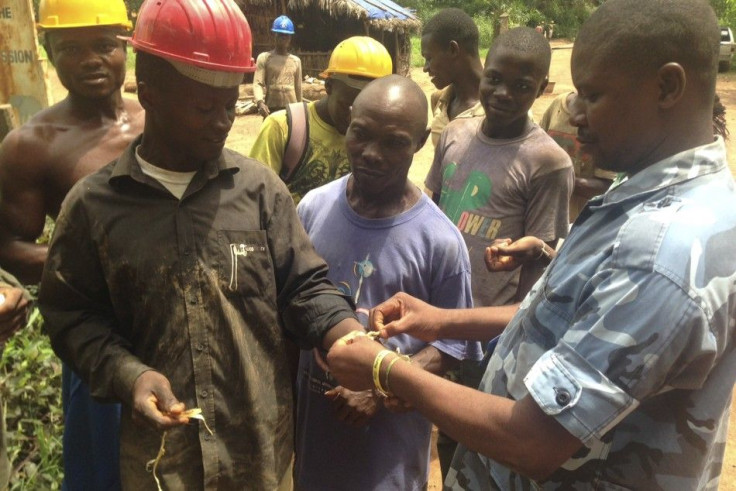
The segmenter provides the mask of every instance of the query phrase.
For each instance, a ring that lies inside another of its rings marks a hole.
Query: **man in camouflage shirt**
[[[609,0],[583,25],[572,55],[572,76],[581,99],[572,116],[581,143],[601,168],[627,174],[624,181],[585,207],[560,252],[521,305],[501,337],[478,391],[457,386],[398,361],[387,375],[385,364],[378,367],[378,378],[461,443],[444,487],[458,489],[717,489],[721,469],[735,372],[734,319],[736,315],[736,196],[721,137],[714,141],[711,120],[718,54],[718,21],[704,0]],[[450,311],[431,308],[403,294],[375,307],[373,322],[388,335],[407,331],[425,340],[451,332],[467,337],[480,336],[504,325],[510,307]],[[341,384],[355,390],[370,383],[370,369],[379,347],[367,342],[340,343],[331,350],[328,361]]]

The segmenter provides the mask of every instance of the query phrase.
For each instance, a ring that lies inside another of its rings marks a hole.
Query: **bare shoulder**
[[[131,129],[134,133],[142,133],[145,120],[145,111],[137,100],[125,97],[124,99],[124,108],[130,119]]]
[[[0,146],[0,174],[4,177],[31,174],[40,171],[48,160],[49,153],[48,149],[56,136],[59,124],[54,116],[57,111],[52,107],[37,114],[24,125],[8,134]]]

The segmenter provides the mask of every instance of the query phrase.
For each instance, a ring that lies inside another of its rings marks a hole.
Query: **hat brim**
[[[343,83],[349,87],[361,90],[369,83],[376,79],[365,77],[361,77],[347,74],[339,73],[331,73],[323,72],[319,75],[324,78],[328,78],[333,80],[337,80]]]

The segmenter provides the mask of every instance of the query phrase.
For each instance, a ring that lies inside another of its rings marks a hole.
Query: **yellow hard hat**
[[[40,28],[47,29],[104,26],[121,26],[129,29],[133,26],[128,18],[126,8],[123,0],[41,0],[39,7],[39,21],[36,25]]]
[[[390,54],[380,42],[370,37],[364,36],[354,36],[340,42],[332,52],[327,69],[319,75],[324,78],[328,78],[333,74],[342,74],[373,78],[378,78],[392,73],[392,62]]]

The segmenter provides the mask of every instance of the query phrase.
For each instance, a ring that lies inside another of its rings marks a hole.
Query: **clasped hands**
[[[330,372],[340,382],[340,391],[374,391],[373,367],[377,357],[386,347],[375,340],[379,338],[385,339],[400,334],[409,334],[426,342],[431,342],[441,337],[439,330],[438,314],[441,310],[404,293],[399,293],[371,310],[369,324],[372,332],[354,331],[337,340],[327,354],[327,362]],[[404,412],[412,407],[395,394],[390,394],[388,398],[380,397],[376,399],[388,409],[397,412]]]

